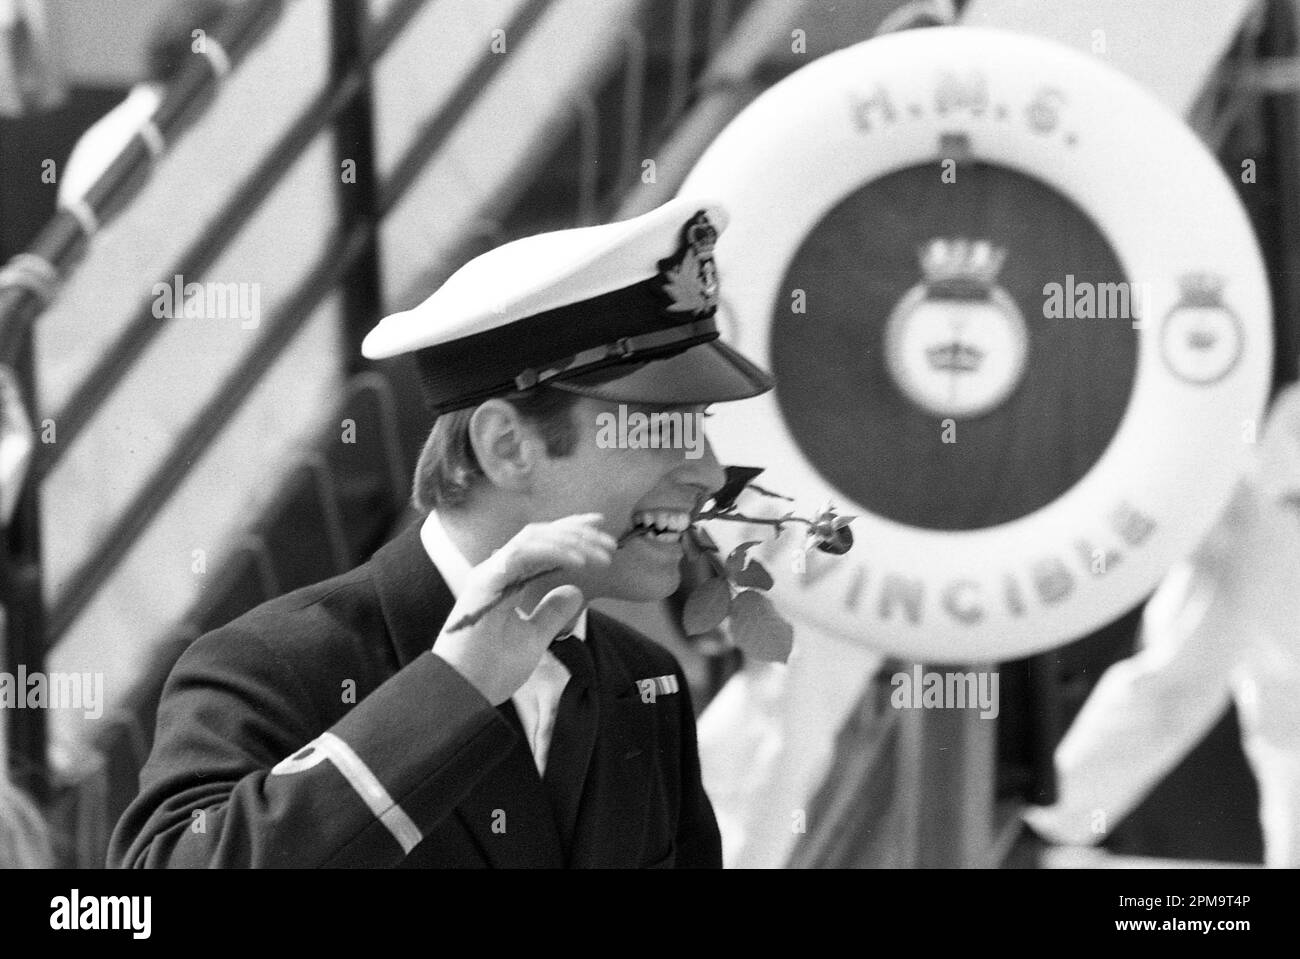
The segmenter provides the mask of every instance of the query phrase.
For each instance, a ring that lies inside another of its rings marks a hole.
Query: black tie
[[[552,641],[550,650],[570,672],[571,677],[564,688],[559,702],[543,780],[551,799],[557,825],[567,854],[571,852],[583,789],[596,738],[598,715],[594,661],[585,641],[573,636]]]

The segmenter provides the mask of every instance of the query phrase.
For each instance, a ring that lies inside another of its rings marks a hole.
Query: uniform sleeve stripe
[[[405,854],[409,854],[421,841],[423,837],[415,823],[399,805],[395,804],[378,817],[380,821],[384,824],[402,848]]]
[[[423,838],[417,826],[398,804],[394,802],[384,786],[347,743],[333,733],[325,732],[314,741],[314,745],[326,754],[335,767],[378,819],[388,829],[405,853],[409,854]]]

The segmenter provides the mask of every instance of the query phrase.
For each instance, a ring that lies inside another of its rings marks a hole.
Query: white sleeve
[[[1230,618],[1230,604],[1222,602],[1220,577],[1215,563],[1186,562],[1170,573],[1144,611],[1141,652],[1114,665],[1104,674],[1055,753],[1059,798],[1053,807],[1029,809],[1024,818],[1042,837],[1058,843],[1085,845],[1102,840],[1201,739],[1227,706],[1230,694],[1229,675],[1241,641]]]

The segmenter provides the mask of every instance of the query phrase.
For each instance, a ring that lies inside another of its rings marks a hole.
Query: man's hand
[[[436,652],[470,682],[495,706],[505,702],[528,679],[553,639],[581,610],[586,599],[575,585],[560,585],[547,592],[532,610],[520,608],[536,590],[525,591],[518,602],[505,601],[496,606],[475,623],[452,632],[442,631],[436,642]],[[602,514],[579,514],[547,523],[529,524],[484,562],[474,568],[446,622],[450,624],[491,602],[509,583],[543,570],[559,567],[553,578],[560,580],[588,565],[610,565],[617,546],[615,539],[597,527]],[[551,576],[538,581],[543,590]]]

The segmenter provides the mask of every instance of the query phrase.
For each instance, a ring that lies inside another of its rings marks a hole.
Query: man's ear
[[[531,487],[540,442],[531,426],[513,405],[503,399],[490,399],[479,406],[471,416],[468,429],[469,440],[484,475],[494,486],[516,492],[524,492]]]

